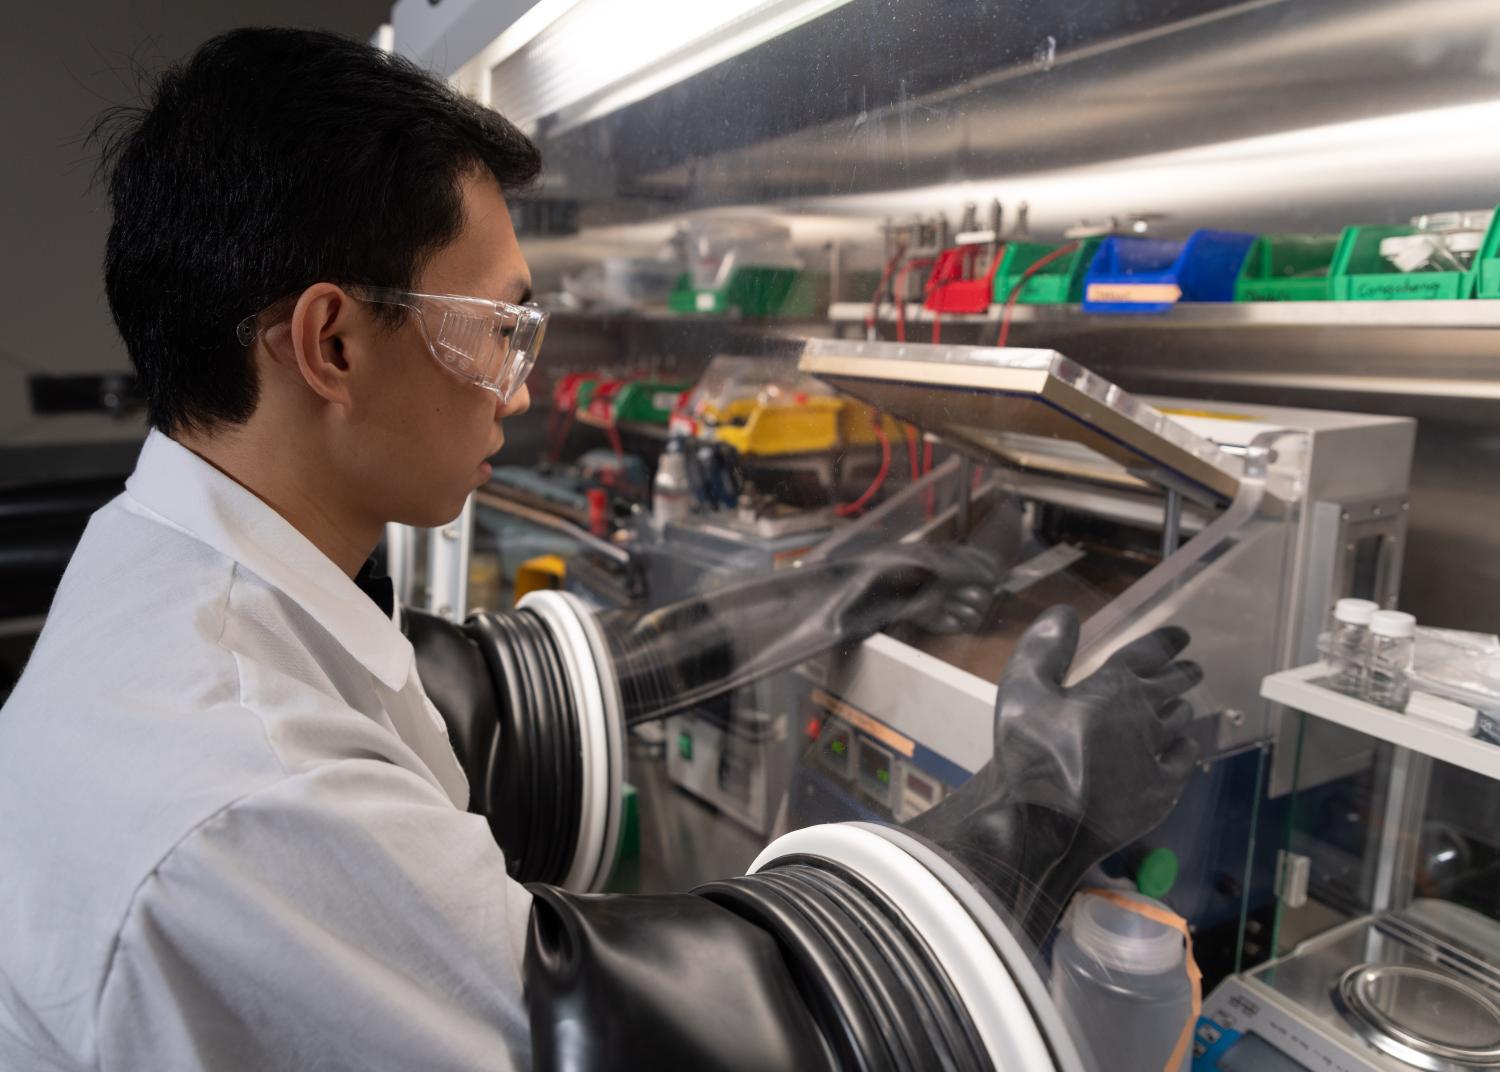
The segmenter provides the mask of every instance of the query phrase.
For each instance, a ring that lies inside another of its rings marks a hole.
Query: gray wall
[[[213,34],[240,25],[271,24],[323,27],[366,40],[390,13],[390,0],[25,0],[6,5],[4,30],[0,34],[0,448],[73,440],[138,438],[140,421],[74,418],[32,419],[24,383],[29,371],[84,372],[128,369],[128,362],[107,312],[100,267],[108,219],[101,192],[92,184],[93,158],[81,142],[94,116],[107,106],[136,100],[136,69],[153,70],[186,54]],[[15,467],[17,454],[5,449],[0,465]]]

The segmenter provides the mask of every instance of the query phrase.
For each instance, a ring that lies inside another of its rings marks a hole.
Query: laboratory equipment
[[[1432,698],[1414,692],[1406,714],[1329,690],[1323,667],[1311,666],[1272,674],[1262,686],[1266,695],[1285,704],[1300,727],[1291,741],[1300,742],[1315,726],[1333,722],[1360,732],[1368,747],[1363,765],[1335,779],[1308,778],[1300,759],[1294,768],[1288,819],[1264,831],[1279,853],[1278,905],[1268,936],[1275,958],[1226,980],[1208,999],[1199,1026],[1195,1069],[1278,1068],[1337,1069],[1341,1072],[1404,1072],[1414,1068],[1449,1072],[1500,1067],[1500,847],[1493,792],[1500,764],[1492,746],[1469,735],[1471,729],[1420,716],[1417,709]],[[1387,620],[1378,623],[1386,633],[1411,633],[1411,621]]]
[[[1085,620],[1075,678],[1096,669],[1119,646],[1161,624],[1188,628],[1206,680],[1193,696],[1201,716],[1192,728],[1205,765],[1188,789],[1188,799],[1143,848],[1175,851],[1181,867],[1166,901],[1201,930],[1201,958],[1211,979],[1227,974],[1247,941],[1239,925],[1245,901],[1266,912],[1273,903],[1274,858],[1251,852],[1249,815],[1269,782],[1275,811],[1290,782],[1294,748],[1261,749],[1282,738],[1279,711],[1258,695],[1265,673],[1315,659],[1317,637],[1336,597],[1359,595],[1389,605],[1397,591],[1412,425],[1409,421],[1362,415],[1137,399],[1051,351],[865,343],[833,339],[807,342],[800,366],[839,392],[939,439],[948,458],[928,475],[893,485],[857,520],[798,505],[751,519],[729,510],[696,515],[596,553],[628,556],[643,580],[639,607],[662,605],[748,576],[767,575],[855,550],[964,537],[1002,502],[1016,503],[1017,560],[1004,582],[995,616],[975,635],[932,635],[902,624],[674,715],[666,739],[667,786],[682,786],[740,827],[762,836],[834,819],[908,820],[944,798],[988,758],[994,685],[1021,630],[1048,605],[1069,602]],[[1300,739],[1301,769],[1329,779],[1368,763],[1369,750],[1330,730]],[[725,832],[697,845],[705,880],[731,864],[716,851],[753,855],[754,843]],[[691,804],[646,788],[641,808],[670,827]],[[570,568],[566,588],[596,606],[619,605],[613,594],[594,590],[589,570]],[[672,865],[692,871],[691,851]]]
[[[1265,1070],[1334,1069],[1340,1072],[1453,1072],[1500,1067],[1500,974],[1496,970],[1495,924],[1440,902],[1416,902],[1403,912],[1347,922],[1307,942],[1290,955],[1228,982],[1210,997],[1196,1031],[1196,1070]],[[1467,933],[1491,944],[1475,947],[1459,936]]]
[[[1286,791],[1356,777],[1371,766],[1371,750],[1291,722],[1295,738],[1259,691],[1265,673],[1315,658],[1318,634],[1337,596],[1360,596],[1388,605],[1395,598],[1412,425],[1388,418],[1259,407],[1204,410],[1201,404],[1135,398],[1054,352],[878,344],[832,339],[807,342],[799,365],[840,392],[940,439],[951,456],[932,472],[891,490],[858,519],[793,508],[775,525],[722,511],[667,524],[649,539],[597,549],[599,555],[627,554],[646,579],[642,609],[713,588],[747,571],[812,570],[845,554],[969,537],[1004,507],[1016,552],[994,616],[974,635],[940,635],[906,623],[808,660],[766,663],[767,674],[728,693],[693,695],[666,738],[677,781],[753,836],[734,839],[723,821],[708,824],[709,838],[752,859],[764,837],[845,820],[897,821],[921,814],[961,786],[990,755],[995,683],[1021,631],[1047,605],[1070,602],[1085,620],[1073,681],[1093,671],[1128,641],[1169,622],[1187,627],[1206,680],[1192,696],[1201,717],[1190,727],[1204,762],[1179,806],[1142,847],[1172,849],[1180,874],[1163,899],[1195,927],[1195,952],[1211,985],[1241,963],[1261,960],[1275,900],[1275,855],[1255,824],[1287,821]],[[624,710],[616,650],[588,630],[595,593],[575,587],[572,593],[535,592],[526,599],[558,650],[582,643],[581,654],[558,658],[574,711]],[[548,822],[572,847],[567,882],[606,885],[616,793],[603,783],[578,814],[574,839],[572,813],[553,803]],[[697,805],[667,781],[667,803],[643,790],[642,814],[663,825],[652,836],[679,849],[675,875],[702,882],[728,872],[725,859],[683,838],[680,813]],[[608,720],[576,771],[617,772]]]

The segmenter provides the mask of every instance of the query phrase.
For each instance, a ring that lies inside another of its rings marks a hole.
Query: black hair
[[[410,288],[427,258],[457,237],[463,225],[461,180],[487,171],[508,194],[534,181],[542,166],[537,148],[518,128],[404,59],[332,33],[260,27],[231,31],[211,40],[159,78],[145,107],[114,108],[95,127],[113,217],[103,266],[109,306],[144,391],[151,423],[163,432],[186,428],[203,431],[246,420],[256,407],[258,386],[250,353],[236,338],[235,326],[246,317],[319,281]]]

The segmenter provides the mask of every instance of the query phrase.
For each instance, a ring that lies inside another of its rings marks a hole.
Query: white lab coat
[[[529,1036],[520,978],[530,895],[510,879],[485,821],[464,811],[469,791],[439,717],[421,689],[410,644],[372,600],[273,509],[177,443],[152,432],[124,493],[94,515],[61,584],[35,653],[0,717],[0,1070],[359,1069],[500,1069],[529,1066]]]

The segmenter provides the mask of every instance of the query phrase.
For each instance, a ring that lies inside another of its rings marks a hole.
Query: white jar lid
[[[1337,601],[1334,608],[1334,617],[1336,621],[1347,624],[1368,625],[1372,617],[1379,609],[1379,605],[1371,600],[1352,598],[1344,598]]]
[[[1414,636],[1416,620],[1412,614],[1396,611],[1378,611],[1371,617],[1369,627],[1372,634],[1395,638],[1408,638]]]
[[[1109,969],[1135,974],[1156,975],[1177,969],[1183,963],[1184,949],[1181,933],[1167,926],[1121,907],[1110,900],[1084,892],[1075,896],[1070,921],[1072,935],[1081,950]],[[1128,898],[1159,908],[1166,908],[1161,903],[1142,896],[1127,894]]]

